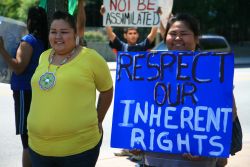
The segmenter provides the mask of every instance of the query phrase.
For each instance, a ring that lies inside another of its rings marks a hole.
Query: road
[[[15,135],[14,116],[14,106],[12,97],[12,93],[8,84],[0,84],[0,132],[1,136],[0,141],[0,167],[17,167],[21,166],[21,150],[22,152],[21,143],[19,137]],[[248,158],[250,153],[250,113],[250,97],[250,67],[246,68],[236,68],[235,71],[234,83],[235,87],[234,91],[238,110],[238,115],[240,119],[242,126],[244,138],[243,139],[244,144],[242,152],[231,158],[232,159],[229,163],[228,167],[248,167],[250,163],[250,159]],[[102,164],[102,160],[108,159],[114,157],[113,153],[119,150],[110,148],[111,125],[112,119],[112,113],[113,103],[105,118],[103,126],[105,131],[100,156],[96,167],[105,167]],[[112,77],[115,77],[114,71],[112,71]],[[135,164],[130,165],[135,167]],[[127,167],[128,165],[123,166]]]

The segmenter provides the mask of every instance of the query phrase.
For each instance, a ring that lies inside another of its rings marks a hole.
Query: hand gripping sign
[[[160,52],[120,52],[117,59],[116,84],[111,142],[111,146],[116,148],[139,149],[146,151],[170,153],[174,154],[189,153],[193,155],[197,155],[213,157],[229,157],[232,126],[232,92],[233,88],[234,56],[230,53],[224,53],[202,52],[158,51]]]

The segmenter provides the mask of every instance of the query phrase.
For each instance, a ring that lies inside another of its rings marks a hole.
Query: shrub
[[[107,41],[106,36],[99,31],[86,31],[84,34],[84,39],[88,42],[103,42]]]

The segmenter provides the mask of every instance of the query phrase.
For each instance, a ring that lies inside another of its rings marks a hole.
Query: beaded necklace
[[[75,48],[68,56],[64,58],[56,68],[54,71],[55,72],[50,72],[50,67],[55,57],[55,51],[50,58],[49,62],[48,69],[41,77],[40,75],[39,84],[39,85],[42,90],[46,90],[47,91],[54,87],[56,83],[56,73],[59,68],[67,62],[68,62],[69,59],[74,55],[75,51]]]

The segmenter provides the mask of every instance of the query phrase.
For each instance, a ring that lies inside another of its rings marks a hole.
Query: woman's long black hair
[[[43,8],[39,7],[30,7],[28,11],[27,24],[27,28],[30,34],[32,34],[37,38],[43,41],[45,49],[49,48],[48,47],[48,24],[46,11]]]

